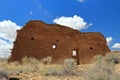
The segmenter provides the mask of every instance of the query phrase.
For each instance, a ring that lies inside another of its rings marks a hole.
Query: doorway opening
[[[76,60],[76,64],[79,65],[80,63],[79,54],[77,49],[74,49],[72,52],[72,58]]]

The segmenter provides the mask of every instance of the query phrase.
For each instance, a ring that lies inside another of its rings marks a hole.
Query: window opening
[[[56,42],[59,42],[59,40],[56,40]]]
[[[75,50],[72,51],[72,56],[77,56],[77,51]]]
[[[91,51],[93,48],[94,47],[90,47]]]
[[[52,48],[55,49],[56,49],[57,45],[56,47],[56,44],[53,44]]]
[[[31,40],[34,40],[34,37],[31,37]]]

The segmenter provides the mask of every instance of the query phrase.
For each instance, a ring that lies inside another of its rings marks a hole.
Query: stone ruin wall
[[[78,60],[79,60],[80,63],[87,63],[91,62],[91,61],[93,57],[94,56],[98,54],[104,55],[108,52],[110,51],[106,43],[106,40],[102,34],[97,32],[80,32],[67,27],[55,24],[47,24],[41,21],[40,21],[34,20],[36,21],[30,21],[20,30],[18,32],[17,38],[15,42],[14,41],[14,46],[12,52],[12,54],[9,60],[10,61],[21,61],[21,60],[24,56],[33,57],[38,58],[36,59],[41,59],[48,56],[52,56],[53,62],[54,63],[60,63],[64,61],[65,59],[70,58],[74,58]],[[78,53],[76,57],[72,56],[72,52],[73,50],[77,50]],[[56,47],[54,50],[52,47],[54,44]]]

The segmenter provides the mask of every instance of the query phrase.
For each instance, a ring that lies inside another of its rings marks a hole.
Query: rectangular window
[[[74,50],[73,49],[72,56],[77,56],[77,52],[78,51]]]

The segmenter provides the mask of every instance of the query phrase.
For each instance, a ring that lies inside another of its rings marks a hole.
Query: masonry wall
[[[25,56],[36,57],[34,58],[40,59],[48,56],[52,56],[53,62],[54,63],[61,63],[67,58],[72,58],[72,57],[78,60],[79,60],[80,63],[87,63],[91,62],[91,61],[93,57],[94,56],[98,54],[104,55],[108,52],[110,51],[107,45],[106,46],[106,41],[104,37],[101,33],[95,32],[85,32],[87,33],[80,32],[64,26],[53,24],[47,24],[41,21],[29,21],[22,29],[18,31],[18,33],[16,41],[14,42],[14,46],[12,52],[12,54],[9,60],[10,61],[19,61]],[[78,53],[76,57],[72,56],[72,52],[73,50],[77,50]],[[53,49],[53,45],[57,46],[55,47],[57,48]]]

